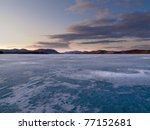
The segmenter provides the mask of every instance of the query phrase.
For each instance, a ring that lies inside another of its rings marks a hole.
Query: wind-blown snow
[[[150,55],[0,55],[0,112],[150,112]]]

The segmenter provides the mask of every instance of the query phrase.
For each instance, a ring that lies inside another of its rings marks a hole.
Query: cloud
[[[150,45],[134,45],[136,46],[132,46],[131,49],[137,49],[146,50],[150,50]]]
[[[142,49],[145,47],[149,47],[145,45],[143,46],[135,46],[135,43],[138,42],[142,44],[143,44],[143,40],[144,41],[148,42],[146,44],[150,41],[150,12],[137,12],[133,13],[126,13],[118,14],[113,18],[104,18],[86,21],[87,22],[86,24],[82,22],[79,24],[74,25],[70,26],[67,30],[67,33],[61,34],[51,35],[47,35],[47,37],[51,40],[56,40],[59,42],[55,43],[48,42],[48,43],[43,42],[39,42],[37,45],[43,46],[51,48],[69,48],[69,46],[73,46],[70,44],[86,45],[100,45],[105,49],[117,49],[124,50],[137,48]]]
[[[81,22],[83,25],[90,25],[91,27],[91,25],[95,26],[99,26],[110,25],[114,24],[116,21],[116,19],[114,18],[102,18],[104,19],[99,19],[89,20],[85,20]]]
[[[64,34],[60,34],[52,35],[47,36],[48,38],[53,39],[57,39],[64,42],[67,42],[80,39],[88,39],[88,36],[91,40],[92,36],[91,35],[76,33],[68,33]]]
[[[96,13],[96,18],[98,19],[102,19],[108,16],[110,16],[111,12],[108,8],[100,8]]]
[[[113,49],[118,50],[123,50],[124,48],[124,46],[107,46],[103,48],[106,48],[104,49],[115,50]]]
[[[145,0],[111,0],[112,1],[113,5],[118,6],[125,7],[138,6],[142,5],[143,4]],[[109,0],[107,0],[107,1],[111,1]]]
[[[67,38],[70,40],[78,39],[82,39],[87,36],[87,39],[92,38],[112,38],[125,37],[129,37],[146,38],[150,36],[149,31],[150,13],[150,12],[146,12],[124,13],[116,14],[111,12],[111,8],[108,7],[111,5],[123,6],[121,5],[123,4],[130,6],[132,5],[134,6],[138,4],[139,5],[143,4],[145,0],[122,0],[124,1],[116,0],[97,0],[93,1],[81,0],[76,0],[75,4],[69,7],[71,12],[72,11],[76,11],[85,10],[89,9],[93,7],[96,8],[96,19],[90,20],[84,20],[81,24],[75,25],[70,26],[68,29],[69,34],[63,34],[52,36],[52,38],[60,38],[65,40],[66,42]]]
[[[118,43],[119,41],[119,43],[123,42],[127,42],[127,40],[102,40],[101,41],[97,41],[83,42],[79,43],[82,44],[105,44],[114,43]]]
[[[102,11],[110,9],[110,5],[112,7],[122,7],[120,8],[127,7],[131,7],[140,6],[144,4],[145,0],[75,0],[74,4],[72,4],[69,8],[68,6],[67,10],[75,13],[83,13],[91,9],[97,10],[98,12],[107,13],[107,11],[105,12]]]
[[[129,7],[133,6],[131,7],[136,6],[140,6],[144,4],[145,0],[96,0],[96,2],[97,6],[102,7],[109,7],[110,5],[116,7],[116,6],[119,7]]]
[[[103,47],[105,43],[107,48],[122,49],[126,47],[128,49],[127,45],[123,45],[128,42],[132,44],[132,42],[136,43],[137,42],[141,42],[142,45],[144,40],[146,42],[150,41],[150,12],[134,12],[128,11],[122,12],[122,9],[117,13],[118,12],[113,12],[114,7],[120,7],[122,8],[122,6],[129,7],[133,6],[142,5],[144,2],[144,0],[122,0],[124,1],[116,0],[75,0],[75,3],[68,8],[67,10],[72,12],[83,13],[91,9],[95,11],[91,12],[94,13],[95,19],[84,20],[77,24],[72,25],[67,28],[67,32],[61,34],[47,35],[46,35],[49,39],[53,41],[54,40],[59,42],[40,42],[35,45],[38,46],[42,46],[54,48],[69,48],[70,44],[87,45],[94,45],[101,44]],[[139,47],[140,48],[145,47],[147,46],[137,46]],[[114,46],[109,45],[113,43]],[[114,45],[115,43],[118,45]],[[138,47],[134,46],[132,47]]]
[[[67,10],[73,12],[77,13],[81,13],[85,12],[90,9],[94,8],[94,4],[88,0],[76,0],[74,4],[70,6]]]
[[[144,38],[142,39],[136,39],[136,41],[150,41],[150,38]]]
[[[105,8],[107,9],[101,9],[96,12],[96,18],[95,19],[87,20],[83,20],[81,23],[81,25],[98,26],[111,25],[115,23],[116,21],[117,23],[118,18],[117,20],[118,14],[112,13],[109,9]]]
[[[115,42],[117,42],[117,39],[124,38],[137,38],[141,40],[141,41],[146,39],[149,40],[150,36],[150,12],[135,12],[137,13],[133,13],[119,14],[117,18],[111,19],[107,18],[96,20],[98,19],[93,20],[89,20],[89,22],[87,21],[88,24],[81,24],[73,25],[68,28],[68,33],[63,34],[49,35],[48,37],[51,39],[58,39],[65,42],[70,43],[75,40],[81,40],[83,39],[88,40],[99,39],[100,41],[106,39],[111,38],[115,39]],[[103,41],[103,43],[109,43],[112,41]],[[93,42],[92,41],[91,44],[96,44]],[[114,43],[114,40],[111,42]],[[91,43],[90,42],[88,43],[89,44]]]
[[[60,42],[62,43],[58,42],[40,42],[36,43],[33,47],[36,48],[69,48],[69,43]]]

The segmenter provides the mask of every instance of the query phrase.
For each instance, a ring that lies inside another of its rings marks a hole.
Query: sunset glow
[[[77,50],[95,50],[99,49],[112,50],[142,49],[150,49],[150,31],[150,10],[148,6],[150,2],[149,0],[132,0],[132,2],[128,0],[124,0],[122,3],[118,0],[68,0],[64,0],[63,2],[59,0],[0,0],[0,49],[24,48],[28,49],[49,48],[55,49],[62,52],[64,51]]]

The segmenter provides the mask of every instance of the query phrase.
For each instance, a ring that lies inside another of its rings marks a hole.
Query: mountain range
[[[101,50],[98,50],[94,51],[75,51],[65,52],[65,54],[150,54],[150,50],[133,50],[119,51],[113,51]]]
[[[60,53],[55,50],[53,49],[40,49],[34,50],[20,49],[9,49],[11,50],[7,49],[0,49],[0,54],[58,54]]]
[[[150,54],[150,50],[134,50],[118,51],[110,51],[104,50],[88,51],[69,51],[62,53],[59,52],[53,49],[39,49],[35,50],[19,49],[0,49],[0,54]]]

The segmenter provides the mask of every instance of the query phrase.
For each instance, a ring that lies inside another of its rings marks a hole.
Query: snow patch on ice
[[[110,82],[114,84],[114,87],[122,85],[122,86],[125,85],[133,86],[134,85],[149,85],[150,83],[150,70],[145,70],[135,69],[133,73],[129,72],[131,73],[126,72],[128,73],[118,72],[109,71],[95,70],[86,70],[79,72],[73,73],[75,74],[67,75],[68,74],[62,75],[62,76],[77,80],[90,80],[103,81]]]

